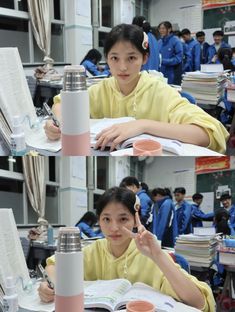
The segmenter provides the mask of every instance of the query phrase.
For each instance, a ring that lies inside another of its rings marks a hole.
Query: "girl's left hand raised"
[[[147,231],[140,221],[138,212],[136,212],[135,216],[138,233],[134,233],[124,227],[123,226],[123,231],[131,237],[135,239],[136,245],[140,252],[144,255],[152,259],[153,260],[162,252],[161,247],[158,242],[156,236],[151,233],[151,232]]]
[[[131,137],[133,137],[143,133],[142,127],[143,121],[141,120],[136,120],[128,122],[114,125],[105,129],[100,133],[96,136],[97,142],[95,146],[96,149],[101,148],[101,150],[104,150],[107,145],[111,143],[111,146],[110,151],[112,152],[116,147],[119,144],[125,140]]]

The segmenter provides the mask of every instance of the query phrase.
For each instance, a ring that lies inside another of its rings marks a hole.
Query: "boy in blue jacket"
[[[205,214],[200,208],[200,206],[203,200],[203,195],[199,193],[195,193],[192,197],[194,203],[191,205],[192,217],[192,227],[203,227],[203,225],[202,221],[213,221],[214,216],[214,212],[209,213]]]
[[[201,64],[206,64],[208,60],[208,50],[210,46],[205,40],[205,32],[201,31],[200,31],[196,33],[196,38],[200,45],[201,49],[201,61],[200,59]]]
[[[175,207],[176,211],[176,215],[178,230],[178,234],[188,234],[192,232],[191,219],[191,205],[186,201],[184,199],[186,192],[185,188],[183,187],[182,187],[175,188],[174,193],[176,203]]]
[[[231,231],[231,235],[235,235],[235,204],[232,204],[232,200],[230,195],[228,194],[222,194],[220,198],[220,201],[225,209],[229,212],[229,221],[228,225],[229,225]]]
[[[191,56],[191,61],[190,68],[186,71],[195,71],[200,70],[200,65],[201,51],[201,47],[198,41],[192,38],[190,30],[185,28],[186,29],[183,29],[181,33],[183,38],[185,42],[188,46]]]
[[[140,201],[140,212],[141,222],[145,227],[149,228],[149,226],[148,221],[150,217],[151,209],[153,203],[151,199],[148,195],[145,189],[142,189],[142,188],[139,181],[135,177],[129,176],[124,178],[121,182],[119,186],[127,188],[133,191],[138,197]]]
[[[153,209],[153,232],[161,242],[161,245],[165,247],[174,247],[175,241],[177,234],[177,223],[174,205],[170,195],[168,192],[168,189],[156,188],[152,190],[152,197],[155,203]]]
[[[208,49],[208,63],[216,63],[216,58],[215,58],[219,49],[222,48],[231,48],[231,46],[222,40],[224,35],[223,31],[215,31],[213,34],[214,44],[211,45]]]

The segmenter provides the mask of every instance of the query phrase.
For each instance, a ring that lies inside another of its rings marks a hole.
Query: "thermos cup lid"
[[[59,229],[58,239],[57,252],[63,252],[67,253],[70,252],[74,252],[81,251],[80,231],[79,228],[75,227],[63,227]]]

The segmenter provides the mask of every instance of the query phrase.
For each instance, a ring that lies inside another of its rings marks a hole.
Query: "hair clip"
[[[143,31],[143,36],[144,36],[142,44],[143,49],[146,50],[148,49],[149,44],[148,39],[148,35],[144,32]]]

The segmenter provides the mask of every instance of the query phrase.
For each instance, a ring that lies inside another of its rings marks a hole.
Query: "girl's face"
[[[167,29],[164,25],[165,24],[161,24],[159,28],[159,32],[161,36],[162,37],[163,37],[167,36],[170,32],[171,31]]]
[[[107,62],[110,68],[112,75],[116,78],[118,82],[120,87],[123,85],[131,84],[137,80],[135,79],[139,79],[139,73],[143,64],[145,64],[147,60],[147,55],[143,56],[143,54],[134,46],[128,41],[119,41],[112,47],[107,56]]]
[[[110,242],[111,246],[116,246],[123,247],[128,246],[131,239],[124,234],[122,228],[124,227],[132,231],[135,225],[135,219],[133,215],[129,211],[122,203],[110,202],[103,210],[99,218],[99,222],[102,232],[108,241]]]

